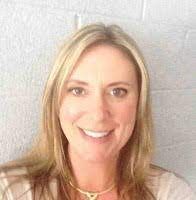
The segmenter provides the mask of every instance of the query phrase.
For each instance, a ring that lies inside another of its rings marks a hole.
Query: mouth
[[[95,131],[78,128],[82,131],[82,133],[89,137],[97,139],[96,138],[98,139],[101,138],[104,138],[110,135],[114,130],[115,129],[104,131]]]

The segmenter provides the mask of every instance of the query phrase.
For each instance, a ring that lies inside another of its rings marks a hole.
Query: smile
[[[93,138],[100,138],[108,136],[113,130],[107,131],[93,131],[82,129],[81,129],[85,135],[89,136]]]
[[[98,138],[106,136],[110,133],[110,131],[108,132],[102,132],[88,131],[83,129],[84,133],[89,136],[96,138]]]

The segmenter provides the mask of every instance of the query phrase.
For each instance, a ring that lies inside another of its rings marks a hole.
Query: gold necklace
[[[92,192],[81,190],[81,189],[74,186],[70,180],[69,184],[75,189],[82,194],[86,195],[86,199],[89,200],[97,200],[99,194],[100,195],[101,195],[110,191],[115,187],[115,184],[114,184],[109,188],[103,191],[99,192]]]

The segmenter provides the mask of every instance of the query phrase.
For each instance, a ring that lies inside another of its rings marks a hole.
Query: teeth
[[[97,132],[85,130],[83,128],[83,132],[84,131],[86,135],[96,138],[104,137],[104,136],[108,135],[110,131],[106,132]]]

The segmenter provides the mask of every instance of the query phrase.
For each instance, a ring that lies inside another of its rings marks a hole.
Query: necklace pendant
[[[96,200],[98,196],[98,194],[94,193],[88,193],[90,192],[86,193],[87,199],[88,200]]]

